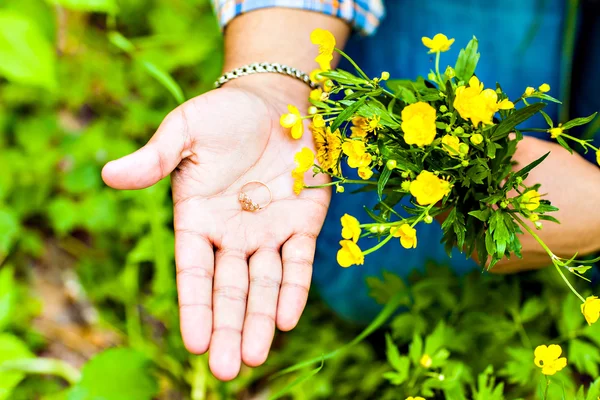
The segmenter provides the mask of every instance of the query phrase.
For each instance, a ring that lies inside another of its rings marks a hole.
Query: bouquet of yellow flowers
[[[362,223],[348,213],[342,217],[341,246],[336,257],[342,268],[363,264],[365,256],[380,249],[396,237],[404,248],[416,248],[418,241],[419,224],[430,224],[435,217],[442,217],[443,242],[448,252],[455,246],[469,256],[474,256],[488,270],[505,257],[521,256],[520,234],[527,232],[541,244],[564,281],[582,301],[582,312],[589,324],[599,319],[600,299],[594,296],[584,299],[571,285],[564,272],[569,272],[581,278],[594,260],[563,259],[555,255],[524,220],[528,219],[540,230],[542,221],[559,222],[550,214],[557,209],[541,193],[539,184],[530,186],[523,183],[530,171],[543,161],[548,154],[515,172],[512,158],[523,135],[517,126],[539,112],[549,127],[532,130],[546,132],[566,149],[572,152],[568,142],[577,143],[587,151],[594,150],[600,162],[600,151],[589,142],[569,135],[568,129],[591,122],[596,114],[583,118],[576,118],[556,127],[544,110],[545,101],[561,103],[548,94],[550,87],[545,83],[537,88],[527,87],[519,98],[510,100],[499,84],[487,89],[474,73],[480,56],[475,36],[461,51],[455,65],[440,72],[440,56],[455,42],[441,33],[421,41],[435,57],[435,70],[430,71],[426,80],[391,80],[388,72],[370,79],[351,58],[335,47],[335,39],[330,32],[318,29],[311,33],[311,41],[319,46],[318,67],[310,76],[322,87],[311,91],[308,115],[304,116],[291,104],[288,113],[281,116],[281,125],[290,129],[292,137],[299,138],[303,132],[303,119],[311,119],[310,129],[314,137],[316,153],[305,147],[294,157],[298,167],[292,172],[296,194],[307,188],[334,186],[339,193],[349,184],[358,184],[361,190],[374,190],[377,194],[378,203],[367,211],[372,221]],[[330,176],[333,181],[321,186],[305,186],[304,175],[309,171]],[[336,51],[354,66],[356,73],[329,68]],[[364,236],[380,238],[378,245],[368,249],[361,249],[358,242]],[[360,179],[349,179],[343,175],[340,166],[343,161],[356,170]],[[398,205],[408,196],[411,205]]]

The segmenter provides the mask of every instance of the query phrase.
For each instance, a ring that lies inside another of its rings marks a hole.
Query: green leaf
[[[42,87],[53,91],[57,86],[55,66],[56,62],[55,52],[50,42],[39,29],[34,21],[23,15],[7,10],[0,10],[0,61],[0,76],[5,76],[8,80],[23,84]]]
[[[26,344],[19,338],[10,334],[0,334],[0,366],[9,361],[16,360],[25,359],[34,357],[33,353],[31,353]],[[24,373],[16,371],[0,371],[0,400],[7,400],[11,398],[11,394],[13,390],[25,376]]]
[[[546,310],[546,305],[543,301],[536,297],[532,297],[527,300],[520,310],[520,314],[521,322],[525,323],[530,321],[534,319]]]
[[[391,175],[392,171],[385,166],[379,177],[377,185],[377,192],[379,199],[380,202],[381,200],[383,191]]]
[[[164,87],[168,90],[176,101],[180,104],[185,103],[185,97],[181,88],[177,82],[165,71],[160,68],[150,61],[142,60],[141,64],[151,76],[152,76]]]
[[[97,355],[83,367],[81,381],[73,387],[68,396],[68,400],[150,400],[158,393],[157,379],[150,373],[150,366],[149,359],[144,354],[128,348],[114,348]]]
[[[491,211],[488,207],[483,210],[478,210],[469,212],[468,214],[474,217],[483,222],[487,222],[489,218]]]
[[[577,370],[593,377],[597,377],[599,372],[598,365],[600,362],[600,350],[596,347],[587,342],[578,339],[574,339],[569,342],[568,359],[570,364],[575,366]]]
[[[572,272],[576,272],[581,275],[582,275],[587,271],[592,268],[591,266],[587,265],[581,265],[583,266],[573,267],[569,267],[569,271]]]
[[[595,118],[598,113],[599,112],[594,112],[593,114],[587,117],[576,118],[567,122],[566,123],[562,125],[562,128],[566,130],[574,127],[584,125],[590,122]]]
[[[16,215],[9,209],[0,209],[0,261],[7,254],[17,239],[19,233],[21,229],[19,221]]]
[[[334,132],[341,126],[341,124],[351,119],[358,110],[365,102],[367,98],[364,97],[357,101],[352,103],[352,105],[344,109],[336,118],[331,124],[331,131]]]
[[[527,387],[532,383],[535,370],[537,368],[533,362],[533,351],[528,348],[508,348],[506,352],[510,359],[505,363],[503,368],[499,373],[502,375],[507,377],[509,383]]]
[[[269,400],[275,400],[280,398],[289,393],[296,386],[311,378],[319,372],[320,372],[324,365],[324,359],[321,359],[321,363],[318,367],[308,371],[306,373],[302,374],[292,381],[288,385],[278,392],[269,397]]]
[[[473,37],[466,47],[465,49],[461,49],[454,69],[457,77],[464,82],[468,82],[473,75],[480,57],[480,53],[477,52],[478,48],[478,40],[474,35]]]
[[[117,0],[47,0],[50,4],[59,5],[66,8],[75,10],[92,12],[96,12],[112,14],[116,14],[118,10]]]
[[[397,293],[385,306],[370,324],[358,335],[350,342],[333,351],[322,356],[297,363],[274,374],[271,378],[275,378],[303,368],[316,363],[317,362],[332,358],[353,347],[378,329],[395,313],[402,303],[404,299],[404,293]]]
[[[8,266],[4,266],[0,271],[0,332],[10,324],[17,304],[17,297],[16,284],[14,280],[14,272],[12,267]]]
[[[518,171],[514,173],[512,177],[511,178],[511,183],[515,178],[520,177],[524,179],[531,170],[537,166],[547,158],[550,153],[551,152],[548,152]]]
[[[373,298],[378,304],[387,304],[390,300],[392,298],[399,293],[403,292],[406,294],[400,304],[407,305],[410,303],[410,297],[406,285],[401,277],[394,273],[384,270],[383,269],[382,274],[383,279],[380,279],[376,276],[370,276],[366,278],[366,283],[369,289],[369,296]]]
[[[409,353],[408,355],[414,366],[418,366],[421,358],[423,354],[423,341],[420,336],[415,334],[411,343],[409,346]]]
[[[600,395],[600,379],[596,379],[589,387],[587,395],[586,400],[597,400]]]
[[[410,361],[409,357],[403,356],[402,357],[397,347],[391,338],[389,334],[386,334],[386,354],[389,364],[394,368],[396,372],[389,375],[385,377],[390,380],[392,384],[399,385],[403,383],[407,380],[409,376],[410,366]]]
[[[394,93],[395,97],[403,101],[408,104],[411,104],[417,102],[417,99],[414,93],[414,83],[410,81],[398,80],[390,80],[386,82],[387,87]]]
[[[545,107],[547,105],[544,103],[535,103],[520,109],[516,110],[510,114],[511,115],[497,125],[492,134],[491,139],[496,140],[500,139],[508,135],[512,131],[520,124],[530,118]]]

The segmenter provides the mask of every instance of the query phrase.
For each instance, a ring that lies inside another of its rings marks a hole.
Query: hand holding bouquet
[[[309,113],[304,117],[293,104],[281,118],[281,125],[289,129],[293,138],[302,136],[304,119],[310,119],[317,152],[304,148],[295,156],[294,190],[298,195],[303,189],[333,186],[341,193],[348,184],[357,184],[360,190],[374,190],[377,194],[378,203],[367,211],[373,221],[361,222],[347,214],[342,217],[341,247],[336,257],[342,267],[364,264],[364,257],[395,239],[405,248],[417,248],[420,223],[430,224],[435,217],[442,219],[443,241],[448,254],[455,245],[468,256],[475,257],[484,269],[491,269],[502,259],[522,255],[519,234],[528,233],[543,247],[560,276],[582,302],[581,310],[589,324],[596,322],[600,315],[600,299],[594,296],[584,299],[571,285],[564,272],[569,272],[581,278],[595,260],[566,259],[556,256],[524,220],[532,221],[537,229],[542,229],[542,221],[559,222],[550,214],[557,210],[545,196],[539,184],[527,185],[525,180],[532,169],[544,161],[548,154],[514,172],[513,158],[523,131],[546,132],[562,146],[572,152],[568,142],[580,144],[586,152],[592,149],[600,162],[600,151],[589,142],[569,135],[569,129],[590,122],[597,113],[585,118],[577,118],[557,126],[543,110],[546,101],[561,103],[548,94],[550,87],[544,83],[537,89],[528,86],[519,98],[510,100],[499,84],[494,88],[485,88],[474,73],[480,56],[477,39],[473,38],[460,53],[455,65],[440,72],[440,56],[455,42],[441,33],[422,42],[435,56],[435,70],[430,71],[427,80],[390,80],[387,71],[376,78],[369,78],[351,58],[335,47],[335,39],[329,32],[318,29],[311,34],[311,41],[319,46],[318,69],[310,75],[323,87],[311,92]],[[356,74],[329,67],[335,50],[356,68]],[[304,177],[309,171],[330,176],[332,181],[326,185],[305,186]],[[519,130],[519,125],[538,113],[544,117],[547,128]],[[380,238],[379,244],[369,249],[360,249],[359,239],[365,236]],[[359,179],[350,179],[342,175],[341,162],[357,170]]]

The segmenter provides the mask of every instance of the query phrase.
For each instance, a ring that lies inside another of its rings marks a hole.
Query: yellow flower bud
[[[532,95],[535,91],[536,90],[532,87],[527,87],[525,90],[524,95],[526,96],[528,96]]]
[[[313,106],[310,106],[308,109],[308,113],[309,115],[313,115],[317,113],[318,111],[317,107]]]
[[[322,115],[320,114],[315,114],[312,121],[313,121],[313,126],[316,128],[321,128],[325,127],[325,122]]]
[[[397,166],[397,161],[395,160],[388,160],[386,163],[386,167],[390,170],[392,170],[396,168]]]
[[[444,73],[448,78],[453,78],[455,75],[455,71],[451,66],[447,66],[447,67]]]
[[[549,87],[551,86],[546,83],[543,83],[543,84],[539,86],[538,90],[543,93],[549,92],[551,88]]]
[[[539,221],[538,221],[534,223],[536,230],[542,230],[543,226],[541,222]]]
[[[469,161],[467,160],[463,160],[462,159],[461,164],[463,167],[467,167],[469,165]]]
[[[425,354],[421,357],[420,362],[421,366],[425,367],[423,368],[427,368],[431,367],[433,361],[431,357],[427,354]]]
[[[468,144],[464,143],[461,143],[459,146],[459,151],[462,156],[463,156],[467,155],[469,151],[469,147]]]
[[[599,165],[600,165],[600,150],[596,151],[596,160]]]
[[[483,141],[484,139],[482,135],[478,133],[477,134],[473,134],[470,138],[470,141],[475,145],[480,145]]]
[[[429,215],[426,215],[424,218],[424,222],[427,224],[431,224],[433,221],[433,217]]]
[[[340,185],[336,185],[336,193],[344,193],[345,189],[344,187]]]
[[[441,105],[439,108],[439,111],[443,113],[444,113],[448,111],[448,109],[445,105]]]
[[[324,91],[320,88],[318,88],[311,91],[309,97],[310,99],[315,101],[319,101],[323,92]]]
[[[539,215],[537,214],[531,214],[529,218],[530,221],[533,222],[537,222],[539,219]]]
[[[403,181],[401,184],[401,189],[406,192],[409,192],[411,183],[410,181]]]
[[[464,133],[464,129],[463,128],[459,126],[459,127],[456,128],[454,132],[457,134],[462,134]]]
[[[381,74],[381,80],[383,80],[384,81],[389,79],[390,77],[390,73],[386,71],[383,71]]]
[[[562,134],[564,130],[560,125],[558,127],[552,128],[548,130],[552,138],[556,138]]]

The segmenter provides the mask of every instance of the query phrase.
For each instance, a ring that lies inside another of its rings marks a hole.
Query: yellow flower
[[[324,91],[320,88],[318,88],[311,91],[309,96],[311,100],[316,101],[321,101],[321,96],[323,92]]]
[[[473,134],[470,138],[470,140],[473,144],[478,145],[482,143],[484,139],[482,135],[478,133],[477,134]]]
[[[514,104],[507,99],[498,102],[497,93],[491,89],[484,89],[484,86],[475,75],[469,79],[469,87],[461,86],[456,89],[456,96],[454,101],[454,105],[463,119],[470,119],[476,128],[480,122],[486,125],[492,124],[493,117],[496,112],[501,109],[505,110],[514,108]]]
[[[308,171],[313,165],[315,156],[312,150],[307,147],[303,147],[295,156],[294,159],[297,165],[293,172],[302,173]]]
[[[373,172],[371,168],[367,166],[363,166],[365,167],[359,167],[357,173],[358,171],[358,175],[364,180],[367,180],[371,178],[373,174]]]
[[[548,131],[550,134],[552,138],[556,138],[562,134],[564,130],[562,127],[558,126],[550,129]]]
[[[296,172],[294,171],[292,172],[293,182],[294,180],[293,186],[293,190],[296,195],[299,195],[304,188],[305,185],[304,180],[304,173],[300,172]]]
[[[313,128],[312,129],[317,152],[316,157],[320,165],[324,170],[332,173],[335,175],[340,175],[339,161],[341,154],[342,141],[339,129],[332,133],[329,127],[323,128]]]
[[[407,106],[403,109],[401,114],[402,120],[401,128],[404,133],[404,138],[407,144],[414,144],[420,147],[431,144],[435,137],[436,133],[435,118],[436,120],[436,111],[430,104],[423,102],[418,102]]]
[[[444,135],[442,138],[442,148],[449,154],[453,156],[455,156],[459,155],[459,150],[460,142],[459,138],[451,135]]]
[[[453,43],[454,43],[455,39],[449,39],[445,34],[438,33],[432,39],[427,37],[422,37],[422,43],[430,49],[429,53],[444,52],[448,51]]]
[[[342,232],[341,234],[344,239],[351,240],[356,243],[360,237],[361,231],[360,224],[358,220],[354,217],[348,214],[344,214],[341,218]]]
[[[540,199],[541,195],[535,190],[530,190],[523,194],[520,201],[521,205],[528,210],[533,211],[537,209],[539,207],[540,203]]]
[[[538,90],[543,93],[549,92],[551,88],[550,89],[550,85],[543,83],[543,84],[539,86]]]
[[[323,116],[320,114],[315,114],[312,121],[313,125],[317,128],[321,128],[325,126],[325,122]]]
[[[421,366],[425,367],[423,368],[427,368],[431,367],[433,361],[431,357],[427,354],[425,354],[421,357],[420,362]]]
[[[291,128],[291,136],[295,139],[299,139],[302,137],[304,129],[302,117],[297,107],[292,105],[288,105],[289,113],[281,115],[280,122],[281,126],[285,128]]]
[[[379,123],[380,121],[380,116],[375,116],[372,118],[368,118],[360,116],[355,116],[352,120],[353,125],[351,128],[352,135],[350,136],[353,138],[358,137],[362,138],[366,137],[369,133],[374,132],[381,127]]]
[[[591,325],[596,322],[597,322],[600,316],[600,299],[596,296],[589,296],[581,306],[581,311],[585,318],[588,324]]]
[[[410,188],[410,192],[416,199],[420,205],[426,205],[433,204],[439,201],[450,192],[450,183],[447,181],[440,178],[428,171],[423,171],[417,176],[416,180],[411,183]]]
[[[537,214],[532,214],[529,216],[529,220],[532,222],[536,222],[539,221],[539,215]]]
[[[357,244],[350,240],[343,240],[339,242],[341,247],[337,254],[337,261],[340,266],[344,267],[348,267],[352,265],[364,265],[364,256],[361,250]]]
[[[536,90],[532,87],[527,87],[525,90],[524,95],[526,96],[528,96],[532,95],[535,91]]]
[[[364,142],[359,140],[350,140],[342,143],[342,150],[348,157],[348,165],[352,168],[358,168],[367,166],[370,164],[372,159],[370,154],[366,152],[366,146]]]
[[[416,230],[407,224],[403,224],[398,227],[392,227],[390,230],[390,234],[394,237],[399,237],[401,245],[405,248],[408,249],[412,248],[416,248],[417,242]]]
[[[415,397],[411,396],[409,397],[408,397],[404,400],[427,400],[422,397],[418,396]]]
[[[507,99],[504,99],[499,102],[496,105],[499,110],[506,110],[513,109],[514,107],[514,103]]]
[[[541,368],[544,375],[553,375],[567,366],[567,359],[564,357],[560,357],[563,349],[558,345],[553,344],[549,346],[543,345],[537,347],[534,352],[535,360],[534,358],[535,365]]]
[[[319,65],[321,70],[327,71],[331,69],[330,63],[333,58],[333,53],[336,43],[335,38],[332,33],[326,30],[321,29],[317,28],[318,29],[313,30],[310,37],[312,43],[318,45],[319,49],[319,55],[314,59]]]

